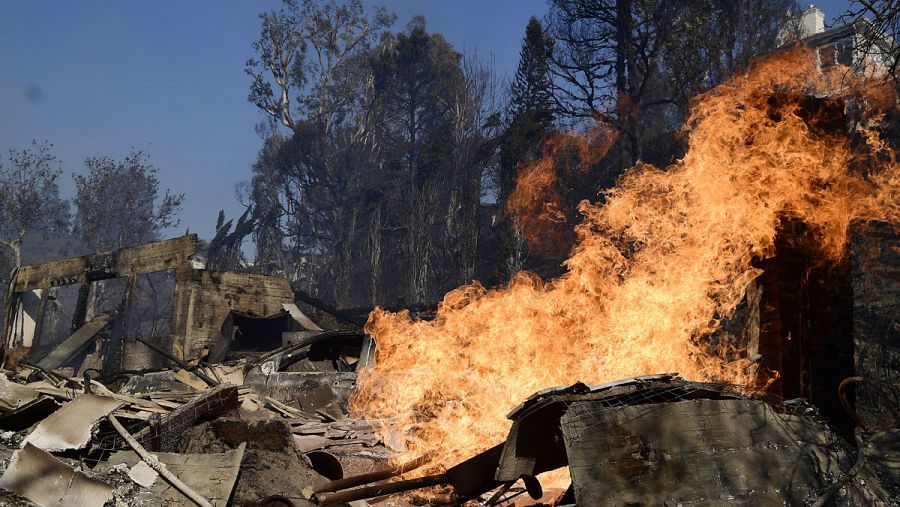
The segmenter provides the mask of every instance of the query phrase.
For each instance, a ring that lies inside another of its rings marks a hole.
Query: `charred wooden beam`
[[[190,365],[167,351],[144,339],[145,338],[137,337],[136,340],[141,343],[142,343],[154,351],[172,361],[183,369],[191,371],[198,377],[212,387],[218,386],[219,382],[205,374],[200,368],[199,365],[194,366]]]

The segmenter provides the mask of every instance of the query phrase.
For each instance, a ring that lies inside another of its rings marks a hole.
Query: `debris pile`
[[[300,506],[308,501],[302,497],[302,488],[387,465],[390,455],[368,423],[347,420],[347,401],[355,385],[356,369],[372,361],[375,345],[361,332],[324,332],[296,306],[289,283],[284,278],[206,270],[195,258],[199,247],[195,235],[145,245],[22,268],[14,272],[8,293],[3,330],[3,367],[0,371],[0,485],[6,498],[44,505],[101,505],[113,501],[131,505],[252,505],[273,495]]]
[[[525,492],[537,501],[546,497],[539,479],[541,475],[568,466],[570,485],[566,491],[551,495],[553,506],[578,505],[582,506],[716,504],[757,505],[895,505],[900,495],[900,417],[890,403],[893,418],[877,431],[858,429],[855,449],[828,427],[813,407],[800,400],[784,401],[757,395],[737,386],[691,382],[673,374],[640,377],[596,386],[580,384],[538,392],[513,410],[508,416],[512,423],[507,440],[440,473],[388,483],[376,482],[385,476],[350,477],[321,486],[313,492],[322,506],[435,486],[450,486],[456,502],[475,500],[478,505],[504,505]]]
[[[115,252],[23,268],[13,277],[5,320],[3,364],[0,375],[0,502],[46,506],[159,505],[392,505],[594,505],[702,503],[851,505],[890,504],[900,497],[900,420],[894,400],[860,378],[847,379],[838,396],[858,427],[856,435],[837,435],[808,404],[765,397],[730,385],[689,382],[674,374],[639,377],[601,385],[580,384],[540,391],[512,410],[507,439],[452,466],[443,467],[429,454],[402,463],[394,460],[414,428],[398,427],[395,420],[358,420],[348,416],[348,402],[356,386],[357,373],[375,363],[375,342],[363,332],[321,330],[292,301],[286,280],[204,270],[191,260],[197,239],[190,236]],[[874,393],[865,413],[855,414],[851,399]]]
[[[368,423],[330,416],[325,410],[316,415],[280,401],[240,382],[241,364],[208,367],[210,379],[226,379],[226,371],[236,383],[220,382],[216,385],[197,385],[198,376],[181,368],[131,376],[117,392],[97,380],[63,376],[23,361],[14,369],[0,373],[0,401],[4,412],[0,416],[0,468],[4,469],[0,484],[3,500],[15,501],[24,498],[39,505],[103,505],[113,500],[129,505],[250,505],[275,495],[304,506],[303,489],[341,478],[346,473],[361,473],[387,465],[390,455]]]

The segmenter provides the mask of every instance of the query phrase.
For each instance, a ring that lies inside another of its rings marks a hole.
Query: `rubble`
[[[56,411],[40,422],[37,426],[26,438],[24,442],[35,446],[46,451],[61,451],[84,448],[92,438],[94,429],[99,420],[123,405],[121,401],[111,398],[89,394],[82,394]]]
[[[404,429],[391,430],[390,421],[365,421],[348,418],[348,402],[356,385],[356,374],[375,361],[375,343],[365,332],[320,330],[292,301],[288,282],[270,277],[207,271],[190,264],[197,238],[189,237],[18,270],[7,306],[3,366],[0,370],[0,453],[2,499],[41,505],[368,505],[394,494],[388,505],[456,504],[507,505],[531,496],[533,505],[583,505],[729,503],[749,505],[787,502],[823,505],[889,505],[900,493],[900,420],[889,396],[880,397],[892,419],[874,417],[869,399],[864,417],[856,415],[842,386],[870,384],[852,378],[842,383],[841,401],[858,427],[856,442],[843,439],[806,404],[766,397],[732,386],[689,382],[669,373],[592,386],[579,384],[542,390],[508,413],[511,427],[506,440],[451,467],[437,468],[428,454],[406,463],[393,462],[394,451],[407,451]],[[572,484],[567,491],[542,488],[541,475],[567,467]]]
[[[357,368],[365,368],[373,359],[374,342],[364,334],[353,332],[336,331],[319,333],[299,340],[296,344],[262,357],[245,375],[244,384],[249,386],[261,397],[270,398],[299,410],[308,417],[320,412],[332,419],[341,419],[347,410],[347,403],[355,384]]]
[[[79,352],[84,349],[111,320],[110,314],[100,314],[87,322],[68,338],[55,348],[46,356],[37,363],[37,366],[48,370],[52,370],[61,366]]]
[[[412,489],[444,487],[425,496],[427,504],[477,502],[482,505],[504,505],[514,496],[526,494],[536,499],[556,494],[561,502],[582,505],[618,505],[620,501],[660,503],[721,502],[750,505],[787,499],[796,504],[840,494],[836,505],[887,504],[900,490],[897,428],[869,428],[857,450],[834,433],[805,405],[760,398],[735,387],[689,382],[671,374],[643,377],[597,386],[580,384],[538,392],[508,414],[513,425],[505,442],[443,471],[428,471],[429,456],[402,465],[392,464],[390,451],[366,421],[308,413],[276,399],[259,395],[251,386],[226,383],[198,390],[174,380],[175,371],[153,372],[138,381],[134,376],[116,393],[102,383],[58,375],[24,364],[6,373],[12,384],[32,390],[37,398],[6,413],[10,415],[45,399],[62,406],[47,417],[0,439],[0,447],[13,453],[0,486],[40,505],[64,505],[48,487],[35,492],[23,477],[54,470],[85,491],[70,491],[79,502],[102,504],[112,498],[124,505],[193,505],[175,479],[210,505],[311,505],[334,505],[408,492],[398,505],[413,505]],[[544,492],[538,476],[563,467],[568,467],[573,487],[567,492]],[[304,348],[280,350],[280,358]],[[231,368],[209,368],[220,376]],[[176,479],[156,475],[159,468]],[[141,393],[139,386],[157,387]]]
[[[71,373],[80,375],[90,368],[98,369],[103,376],[128,371],[169,368],[172,356],[185,363],[198,362],[208,356],[209,362],[223,362],[229,353],[262,352],[282,347],[282,332],[315,331],[320,330],[295,307],[291,286],[285,278],[199,269],[192,260],[198,251],[197,235],[190,234],[178,238],[107,252],[19,268],[12,277],[4,322],[3,358],[8,368],[21,358],[46,369],[71,368]]]
[[[185,484],[215,506],[222,507],[227,505],[235,485],[244,455],[244,447],[240,445],[237,449],[222,453],[187,454],[173,453],[155,453],[156,458],[177,477],[183,477]],[[157,473],[133,452],[120,451],[110,456],[108,461],[97,467],[101,472],[122,464],[128,465],[128,476],[143,489],[134,495],[134,501],[167,505],[180,505],[191,506],[195,503],[186,498],[166,481],[159,478]]]
[[[89,507],[101,507],[113,498],[113,488],[101,481],[94,479],[62,462],[49,453],[25,442],[24,447],[14,453],[9,464],[0,480],[0,487],[7,490],[21,495],[42,507],[56,506]]]
[[[198,249],[195,235],[181,238],[19,269],[12,279],[3,328],[3,368],[0,372],[0,458],[8,456],[2,488],[41,505],[101,505],[113,500],[121,505],[248,505],[276,497],[303,505],[302,488],[342,476],[345,470],[355,473],[386,464],[391,456],[367,423],[346,419],[347,401],[355,383],[355,369],[372,361],[374,344],[362,333],[324,332],[295,305],[289,283],[282,278],[204,270],[191,259]],[[59,478],[62,489],[32,486],[43,472]]]
[[[43,420],[61,407],[53,398],[44,397],[33,400],[19,407],[12,411],[0,415],[0,429],[10,431],[20,431],[26,429],[34,424]]]
[[[735,386],[688,382],[673,374],[642,377],[596,386],[580,384],[538,392],[508,414],[513,424],[506,441],[440,473],[393,482],[384,481],[391,473],[346,478],[309,491],[322,506],[442,485],[452,487],[456,503],[479,499],[482,505],[503,505],[513,496],[526,492],[536,500],[544,495],[537,476],[567,466],[573,486],[554,504],[600,505],[763,504],[786,504],[893,505],[900,492],[896,464],[898,426],[860,437],[858,449],[853,449],[802,403],[797,405],[762,398]],[[503,497],[520,480],[525,488]],[[864,460],[867,452],[877,458]]]
[[[293,445],[290,427],[278,419],[250,422],[232,418],[220,418],[197,426],[186,432],[178,449],[179,452],[193,454],[222,453],[247,445],[241,470],[241,477],[234,494],[234,503],[241,505],[246,505],[273,494],[278,494],[297,502],[303,501],[300,495],[301,485],[324,480],[304,457]]]
[[[22,406],[35,401],[37,396],[33,387],[9,381],[4,373],[0,377],[0,408],[7,410],[15,410]]]
[[[342,476],[345,464],[349,471],[356,472],[385,464],[391,457],[367,422],[305,414],[275,400],[265,401],[247,387],[226,383],[198,390],[174,380],[175,371],[147,373],[149,379],[133,376],[117,394],[96,380],[86,384],[80,379],[63,377],[23,363],[16,374],[10,371],[4,373],[21,382],[8,383],[26,389],[36,397],[20,405],[21,396],[8,396],[5,401],[16,409],[6,412],[0,420],[24,419],[0,439],[0,456],[5,448],[13,457],[2,487],[41,505],[76,505],[57,502],[52,491],[39,494],[22,485],[27,483],[23,476],[34,478],[48,469],[58,476],[63,469],[73,485],[104,485],[104,493],[97,506],[113,498],[125,505],[195,505],[165,475],[157,477],[153,460],[158,460],[166,471],[213,505],[249,505],[276,493],[300,506],[307,503],[301,492],[304,487]],[[181,387],[175,390],[159,389],[140,392],[139,387]],[[21,394],[24,390],[12,387],[4,392]],[[92,502],[91,498],[73,497],[75,502]],[[58,459],[74,458],[74,467]],[[134,451],[147,452],[145,460]],[[91,386],[93,393],[85,393],[85,385]],[[43,407],[43,416],[32,407]],[[218,373],[228,375],[228,367]]]

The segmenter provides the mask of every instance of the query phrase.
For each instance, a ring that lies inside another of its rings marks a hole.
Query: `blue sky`
[[[103,0],[79,1],[21,0],[0,3],[0,151],[28,146],[32,138],[52,142],[66,174],[60,179],[63,197],[72,197],[72,172],[84,172],[83,161],[88,156],[122,157],[130,148],[145,149],[158,169],[162,185],[186,194],[180,226],[166,233],[174,236],[188,229],[210,238],[219,208],[232,218],[242,211],[234,192],[235,183],[246,179],[261,143],[253,129],[262,116],[246,101],[248,81],[243,69],[259,30],[257,13],[278,7],[279,1],[210,0],[134,2]],[[366,3],[384,5],[398,15],[396,30],[403,29],[413,15],[424,14],[431,32],[440,32],[460,50],[475,51],[484,59],[493,56],[498,73],[510,75],[514,72],[524,28],[530,15],[543,16],[547,9],[545,0],[389,0]],[[847,0],[817,2],[829,18],[846,8]]]

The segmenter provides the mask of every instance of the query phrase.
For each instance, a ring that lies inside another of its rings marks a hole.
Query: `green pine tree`
[[[552,40],[546,32],[537,18],[532,17],[528,23],[520,54],[520,61],[511,87],[510,124],[501,146],[501,161],[500,182],[501,198],[505,198],[513,188],[518,167],[523,164],[531,162],[540,157],[540,141],[552,132],[554,118],[552,88],[549,70],[549,63],[553,46]]]
[[[553,41],[545,31],[537,18],[532,16],[526,28],[526,33],[520,53],[520,60],[512,87],[512,102],[516,115],[530,114],[535,122],[542,127],[549,128],[553,121],[552,108],[552,91],[549,70],[549,61],[551,57],[553,48]]]
[[[499,186],[499,204],[504,207],[506,199],[513,190],[519,168],[534,162],[541,157],[541,141],[552,133],[554,120],[552,87],[549,69],[549,65],[554,43],[537,18],[532,17],[528,23],[520,54],[520,59],[511,90],[509,126],[502,139],[500,149]],[[512,222],[507,220],[502,235],[502,250],[498,276],[502,279],[507,279],[524,266],[524,245]]]

